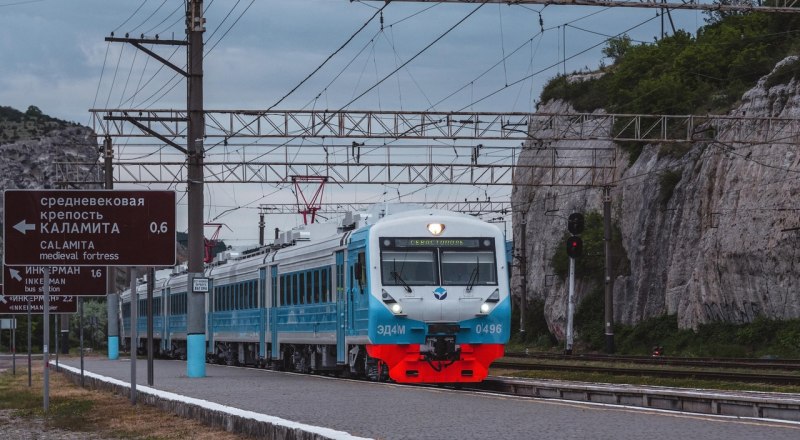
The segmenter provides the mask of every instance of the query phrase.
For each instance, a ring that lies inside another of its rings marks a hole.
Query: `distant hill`
[[[65,121],[45,115],[37,106],[29,106],[26,112],[22,112],[11,107],[4,106],[0,106],[0,145],[9,143],[13,143],[22,140],[36,140],[47,135],[56,130],[62,130],[71,127],[78,127],[79,125],[74,123]]]

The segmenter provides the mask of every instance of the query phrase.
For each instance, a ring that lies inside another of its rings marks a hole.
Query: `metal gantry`
[[[242,145],[253,139],[282,139],[253,155],[220,161],[206,160],[203,165],[205,183],[290,183],[293,175],[327,176],[336,184],[503,185],[525,185],[516,175],[521,171],[538,173],[537,185],[606,187],[613,184],[617,153],[611,144],[606,147],[550,148],[550,141],[587,141],[663,143],[694,142],[723,142],[728,145],[747,144],[795,144],[800,142],[800,119],[769,118],[728,115],[666,115],[575,113],[426,112],[291,110],[206,110],[206,152],[225,145]],[[111,139],[155,138],[167,145],[184,144],[188,114],[179,110],[92,109],[93,128],[100,135]],[[121,183],[179,183],[188,180],[185,161],[168,161],[163,159],[156,162],[116,160],[113,172],[114,181]],[[99,174],[87,177],[86,170],[93,164],[79,163],[57,164],[58,179],[68,184],[84,184],[101,180]],[[353,141],[353,154],[333,156],[325,145],[326,139],[347,139]],[[408,153],[413,146],[392,145],[397,141],[432,141],[433,146],[419,147],[416,154]],[[519,165],[517,156],[526,148],[536,149],[535,159]],[[487,147],[496,155],[490,159],[482,155],[480,140],[507,145]],[[383,145],[364,146],[363,139],[383,140]],[[322,140],[316,144],[296,144],[313,138]]]
[[[735,12],[760,12],[783,13],[796,13],[800,12],[797,7],[800,3],[796,0],[776,0],[767,5],[760,0],[730,0],[726,1],[698,0],[686,0],[678,2],[671,2],[664,0],[640,0],[636,1],[622,0],[392,0],[399,2],[434,3],[498,3],[510,5],[519,4],[533,4],[573,6],[621,7],[695,10]],[[385,1],[383,0],[371,0],[375,1]]]
[[[205,183],[250,183],[291,184],[293,176],[302,175],[326,176],[334,184],[357,184],[480,185],[484,186],[513,185],[525,186],[526,182],[515,182],[516,173],[523,171],[535,171],[542,175],[541,179],[549,185],[568,186],[606,186],[613,181],[616,164],[616,152],[614,148],[551,148],[541,150],[537,156],[537,163],[517,165],[515,149],[502,163],[456,163],[451,160],[428,161],[430,156],[422,154],[415,163],[395,161],[386,156],[361,158],[377,161],[356,163],[347,157],[332,157],[329,161],[294,159],[287,159],[288,155],[277,151],[269,158],[257,160],[207,161],[203,162]],[[113,171],[113,182],[134,184],[175,183],[185,182],[188,177],[185,162],[167,162],[115,161]],[[99,169],[82,162],[55,163],[57,179],[68,184],[86,184],[101,180],[102,175]],[[318,151],[318,157],[324,158],[325,154],[320,147],[306,147]],[[94,175],[87,175],[87,169],[94,170]],[[575,154],[566,154],[569,150]]]
[[[429,208],[460,212],[465,214],[480,215],[492,213],[510,214],[512,210],[511,202],[507,200],[494,201],[488,200],[479,200],[471,201],[465,200],[463,201],[415,201],[407,202],[421,205]],[[337,203],[329,202],[327,203],[321,203],[318,213],[325,214],[343,214],[355,211],[363,211],[380,204],[380,202],[367,203],[365,202],[339,202]],[[297,214],[298,208],[297,203],[268,203],[259,205],[259,209],[270,214]],[[391,203],[400,203],[401,201]]]
[[[452,140],[540,140],[545,141],[588,140],[629,141],[655,143],[710,141],[724,138],[726,142],[750,144],[796,144],[800,138],[800,120],[791,118],[757,117],[730,115],[658,115],[636,114],[486,112],[373,111],[278,110],[206,110],[206,137],[213,143],[231,142],[237,139],[268,138],[302,139],[313,138]],[[177,143],[186,136],[187,112],[179,110],[148,110],[92,109],[92,127],[98,135],[135,138],[158,136],[162,140]]]

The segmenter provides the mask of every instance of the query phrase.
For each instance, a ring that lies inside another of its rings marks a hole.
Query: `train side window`
[[[306,304],[305,281],[305,273],[299,273],[295,276],[297,277],[298,301],[298,304]]]
[[[250,281],[249,284],[249,299],[248,308],[254,308],[256,303],[255,299],[255,295],[256,291],[255,281]]]
[[[278,307],[278,284],[277,267],[273,266],[271,270],[271,285],[270,294],[271,302],[270,307]]]
[[[288,297],[287,299],[286,297],[286,275],[281,275],[281,305],[284,306],[289,303]]]
[[[299,304],[298,291],[298,277],[296,273],[295,273],[291,275],[291,280],[292,280],[291,284],[292,300],[292,304],[295,305]]]
[[[332,298],[329,283],[330,272],[329,268],[324,268],[322,272],[321,286],[323,298],[323,302],[331,302]]]
[[[312,273],[314,280],[314,287],[313,291],[314,297],[314,303],[320,303],[320,271],[321,270],[317,269],[312,272]]]
[[[367,269],[365,259],[365,253],[360,251],[357,255],[357,260],[353,268],[355,280],[358,282],[359,289],[363,295],[365,292],[364,286],[366,279],[366,271]]]
[[[308,271],[304,274],[306,281],[306,286],[305,290],[306,300],[308,304],[313,304],[313,291],[314,287],[313,270],[312,271]]]

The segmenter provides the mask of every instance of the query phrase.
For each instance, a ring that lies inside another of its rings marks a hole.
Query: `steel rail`
[[[749,373],[723,372],[703,370],[677,370],[673,368],[636,368],[604,367],[589,365],[575,365],[563,363],[546,363],[538,364],[519,362],[500,361],[492,363],[492,368],[529,371],[529,370],[609,374],[616,376],[651,376],[665,378],[707,380],[719,380],[750,383],[764,383],[786,385],[800,385],[800,376],[777,374]]]

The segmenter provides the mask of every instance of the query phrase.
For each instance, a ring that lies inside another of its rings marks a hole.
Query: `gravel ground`
[[[15,417],[12,410],[0,410],[0,436],[5,440],[70,440],[113,440],[112,438],[99,436],[89,432],[82,432],[66,431],[53,428],[49,428],[44,425],[44,420],[40,418],[29,418]]]

